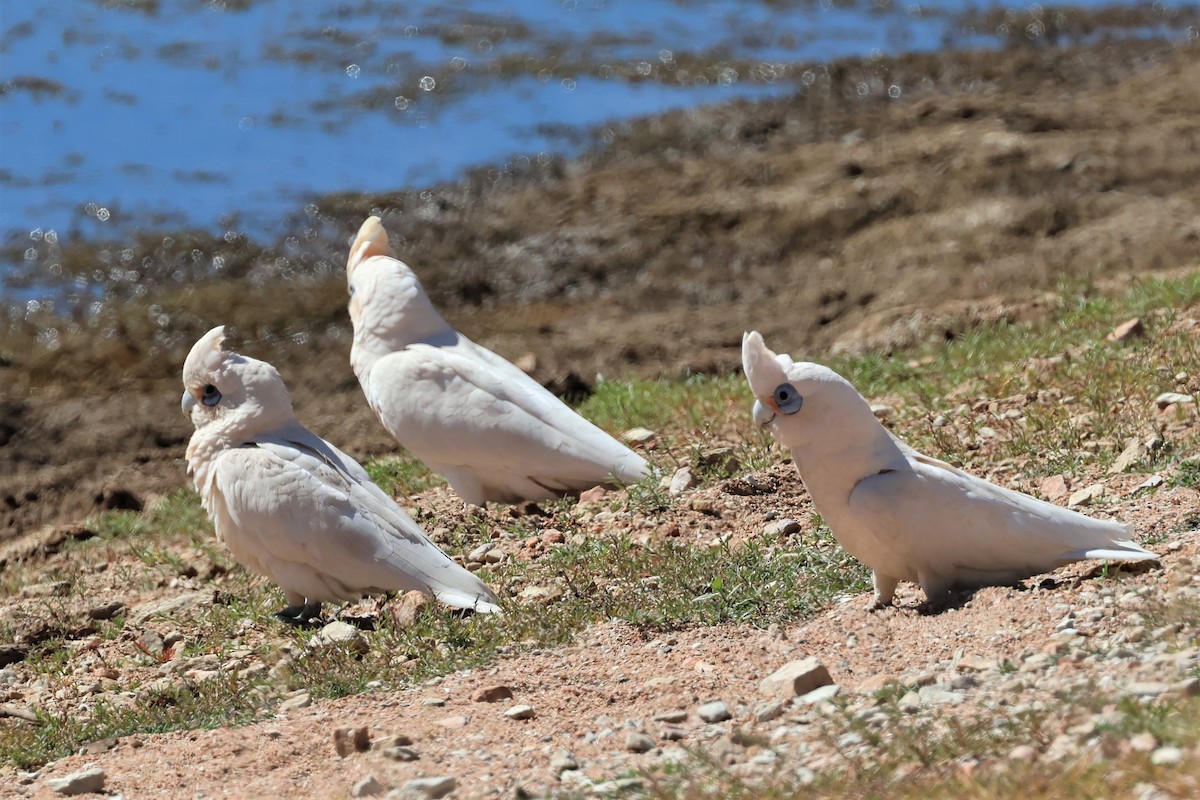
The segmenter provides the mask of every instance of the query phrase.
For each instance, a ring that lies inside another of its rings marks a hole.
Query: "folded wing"
[[[543,387],[508,362],[460,337],[458,345],[445,347],[417,344],[380,358],[371,369],[369,399],[380,418],[401,443],[432,466],[466,467],[475,473],[496,478],[505,473],[522,476],[553,492],[573,491],[615,479],[633,483],[648,472],[645,460],[567,407]]]
[[[1120,523],[1095,519],[1001,487],[906,448],[910,469],[888,471],[862,479],[852,491],[849,501],[854,518],[908,562],[911,571],[937,575],[952,582],[979,583],[1018,579],[1085,558],[1140,560],[1158,558],[1131,541],[1132,527]]]
[[[362,467],[328,443],[297,426],[298,430],[284,430],[279,436],[263,437],[252,445],[224,452],[217,466],[216,485],[238,538],[226,543],[241,561],[243,551],[281,586],[315,600],[337,601],[385,591],[416,590],[430,593],[450,605],[482,611],[497,611],[497,599],[486,585],[443,553],[398,506],[370,481]]]

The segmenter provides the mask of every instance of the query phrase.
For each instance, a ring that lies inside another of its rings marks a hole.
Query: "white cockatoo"
[[[759,426],[768,426],[777,441],[788,448],[815,507],[845,550],[873,569],[874,608],[890,605],[899,580],[919,583],[929,602],[936,602],[952,586],[1004,585],[1082,559],[1145,560],[1158,558],[1132,541],[1133,526],[1089,517],[985,481],[941,461],[919,453],[893,437],[876,419],[865,399],[842,376],[819,364],[793,361],[766,348],[761,335],[754,331],[743,338],[743,368],[755,399],[752,418]]]
[[[186,451],[189,471],[219,537],[240,564],[273,580],[283,590],[288,606],[276,616],[297,625],[318,614],[322,602],[354,601],[366,595],[412,589],[433,595],[451,606],[484,612],[498,611],[497,598],[481,580],[446,556],[370,477],[356,461],[310,431],[295,418],[289,393],[277,370],[271,364],[223,350],[224,326],[212,329],[195,343],[184,364],[182,408],[196,426]]]
[[[365,220],[351,248],[348,261],[349,310],[354,329],[351,363],[371,408],[398,442],[446,480],[467,504],[481,506],[487,501],[511,502],[552,498],[603,484],[635,482],[649,473],[647,461],[577,414],[513,364],[455,331],[437,312],[413,271],[395,256],[378,216]]]

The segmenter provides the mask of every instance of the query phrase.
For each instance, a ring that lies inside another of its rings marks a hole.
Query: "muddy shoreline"
[[[107,244],[57,243],[64,273],[140,264],[137,277],[111,283],[107,307],[6,317],[0,334],[0,540],[119,504],[136,505],[185,482],[181,451],[190,431],[178,408],[178,369],[192,340],[215,323],[233,326],[241,347],[280,366],[304,421],[360,458],[387,452],[395,447],[370,414],[348,365],[349,333],[342,269],[348,241],[367,213],[381,212],[399,247],[449,318],[467,334],[511,358],[533,353],[539,378],[651,376],[735,370],[741,331],[754,326],[797,353],[819,356],[834,349],[882,350],[929,336],[951,338],[978,322],[1036,317],[1045,294],[1196,266],[1200,242],[1200,46],[1126,41],[1063,49],[1042,47],[839,62],[795,97],[672,113],[623,125],[612,145],[577,159],[478,171],[462,183],[397,194],[328,197],[296,215],[274,244],[175,230]],[[895,101],[878,89],[898,81],[921,88]]]

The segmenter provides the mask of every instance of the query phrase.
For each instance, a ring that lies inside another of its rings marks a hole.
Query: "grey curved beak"
[[[759,426],[765,426],[771,423],[775,417],[775,412],[769,408],[757,399],[754,404],[752,414],[754,423]]]
[[[185,391],[182,396],[181,403],[181,410],[185,415],[190,417],[191,412],[196,403],[196,399],[189,392]]]

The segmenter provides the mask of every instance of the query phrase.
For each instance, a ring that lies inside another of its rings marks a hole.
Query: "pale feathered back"
[[[1157,558],[1131,541],[1132,528],[1116,522],[1097,520],[988,482],[910,448],[892,436],[874,416],[867,401],[844,378],[822,366],[772,354],[757,333],[749,333],[743,340],[743,367],[755,398],[754,421],[769,427],[778,442],[788,447],[814,505],[844,548],[873,569],[876,605],[888,604],[900,579],[919,583],[930,600],[957,584],[974,586],[1012,582],[1077,560],[1090,558],[1140,560]]]
[[[187,448],[188,467],[218,535],[241,565],[272,578],[283,590],[292,610],[389,591],[414,590],[430,593],[453,606],[495,612],[497,598],[478,578],[448,558],[388,496],[374,484],[358,462],[303,427],[294,416],[288,392],[278,372],[270,364],[221,349],[225,331],[218,326],[196,342],[185,363],[183,407],[197,427]]]
[[[378,218],[366,220],[351,248],[347,269],[354,337],[350,360],[368,401],[386,429],[404,446],[445,478],[468,504],[480,505],[488,501],[539,500],[618,481],[633,482],[648,474],[645,460],[567,407],[546,389],[508,361],[453,330],[437,312],[412,271],[393,254]]]

